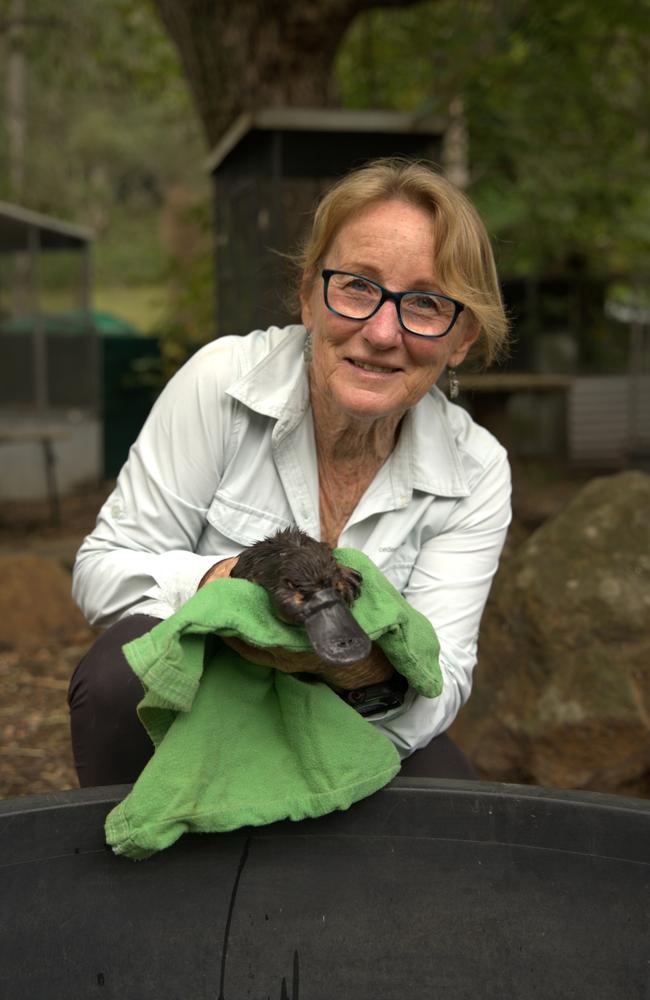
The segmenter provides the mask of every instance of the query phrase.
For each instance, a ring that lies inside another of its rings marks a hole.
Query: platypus
[[[362,580],[361,574],[349,567],[337,563],[328,544],[315,540],[298,528],[287,528],[252,545],[241,554],[230,575],[257,583],[267,590],[276,615],[284,622],[304,625],[314,650],[329,666],[346,666],[355,664],[370,656],[372,642],[352,616],[348,608],[360,594]]]

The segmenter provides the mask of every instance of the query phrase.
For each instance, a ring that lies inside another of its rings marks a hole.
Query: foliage
[[[97,238],[94,251],[95,281],[100,288],[160,285],[171,271],[172,257],[158,229],[170,186],[184,183],[198,191],[205,200],[209,195],[202,171],[203,148],[201,134],[174,49],[145,0],[39,0],[37,5],[27,0],[23,44],[26,69],[26,144],[25,185],[20,199],[27,207],[91,226]],[[0,133],[0,199],[13,200],[9,184],[7,136]],[[4,78],[7,50],[0,47],[0,70]]]
[[[336,80],[343,103],[350,107],[385,107],[447,117],[451,103],[461,99],[469,138],[470,191],[496,240],[502,273],[512,276],[571,271],[617,276],[622,286],[641,284],[650,267],[650,182],[647,171],[650,111],[650,0],[429,0],[416,4],[392,2],[356,17],[343,39],[336,63]],[[27,72],[27,164],[23,202],[32,208],[90,225],[96,230],[95,277],[103,308],[110,308],[110,289],[120,286],[120,306],[129,288],[165,287],[168,305],[155,326],[168,332],[169,355],[187,352],[212,332],[211,193],[201,165],[205,151],[199,119],[176,52],[155,13],[153,0],[26,0],[27,21],[23,33]],[[9,199],[7,136],[0,129],[0,198]],[[0,74],[5,75],[8,0],[0,1]],[[309,4],[309,18],[317,19],[325,4]],[[176,197],[179,188],[189,193],[186,199]]]
[[[647,171],[650,111],[650,0],[446,0],[438,0],[400,11],[371,11],[358,18],[342,44],[336,68],[340,89],[347,106],[389,106],[418,113],[447,115],[451,100],[462,97],[470,140],[471,192],[498,240],[502,266],[512,275],[565,268],[568,261],[579,259],[592,271],[629,273],[650,266],[650,182]]]

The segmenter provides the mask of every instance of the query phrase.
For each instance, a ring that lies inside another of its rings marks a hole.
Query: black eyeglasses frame
[[[400,325],[405,332],[412,336],[427,340],[437,340],[448,335],[454,326],[460,314],[465,308],[464,304],[449,296],[429,291],[413,289],[400,292],[392,292],[374,280],[358,273],[325,268],[320,271],[324,284],[323,291],[325,304],[329,311],[338,316],[356,322],[364,322],[376,314],[386,301],[392,301],[395,306],[396,312]],[[447,301],[454,305],[454,314],[448,326],[444,332],[439,334],[422,334],[408,328],[402,319],[401,310],[401,302],[404,297],[413,294],[424,294]],[[360,318],[347,316],[332,307],[329,302],[328,297],[329,284],[331,277],[338,274],[359,278],[379,289],[381,296],[377,304],[367,316]]]

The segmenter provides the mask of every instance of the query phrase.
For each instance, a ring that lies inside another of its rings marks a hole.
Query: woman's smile
[[[386,367],[358,358],[348,358],[344,359],[354,368],[365,376],[385,376],[383,377],[393,376],[403,369],[392,367]]]

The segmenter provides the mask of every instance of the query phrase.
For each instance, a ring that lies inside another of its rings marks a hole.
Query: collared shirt
[[[202,577],[212,565],[285,526],[296,525],[314,537],[320,538],[318,472],[307,374],[303,356],[305,327],[295,325],[215,340],[196,353],[164,388],[130,453],[114,490],[101,509],[94,529],[80,548],[74,568],[73,595],[90,623],[107,625],[135,611],[167,618],[194,594]],[[404,417],[396,446],[365,492],[340,535],[338,546],[358,548],[370,557],[411,605],[429,618],[438,635],[444,687],[439,698],[428,699],[409,691],[403,706],[373,718],[405,757],[448,727],[470,694],[480,620],[510,520],[510,475],[505,449],[435,387]]]

